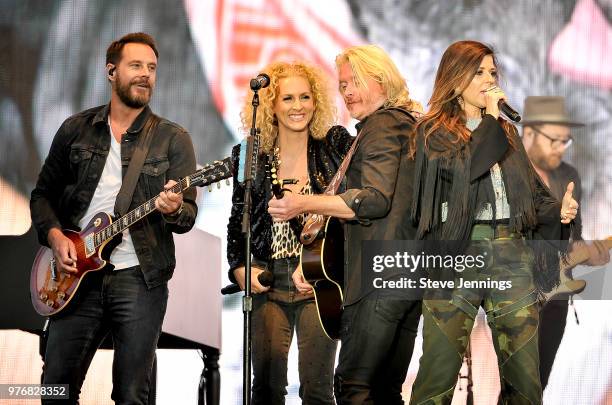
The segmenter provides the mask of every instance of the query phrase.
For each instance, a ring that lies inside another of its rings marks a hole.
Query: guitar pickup
[[[86,257],[89,257],[95,253],[95,246],[94,241],[93,234],[88,234],[84,239]],[[113,223],[114,227],[115,223]]]

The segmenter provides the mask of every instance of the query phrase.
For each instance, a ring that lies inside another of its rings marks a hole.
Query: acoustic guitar
[[[104,212],[97,213],[85,227],[82,231],[62,230],[63,234],[71,240],[75,245],[77,256],[76,264],[77,272],[71,274],[59,271],[51,249],[44,247],[40,248],[35,258],[30,277],[30,290],[31,300],[34,308],[40,315],[47,316],[55,315],[64,309],[74,297],[83,278],[88,273],[103,269],[106,265],[112,251],[121,241],[121,234],[128,228],[156,210],[155,202],[158,197],[154,197],[116,220],[110,215]],[[185,189],[195,186],[209,186],[214,183],[232,176],[231,163],[231,158],[227,157],[221,161],[217,161],[204,167],[193,174],[179,180],[170,190],[175,193],[182,193]]]
[[[316,214],[311,214],[306,221],[301,237],[302,244],[300,260],[304,277],[313,287],[320,323],[326,335],[333,340],[340,339],[340,332],[342,312],[344,279],[344,229],[338,218],[324,216]]]

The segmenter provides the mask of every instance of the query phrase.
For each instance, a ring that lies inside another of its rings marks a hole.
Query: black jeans
[[[341,345],[338,365],[335,376],[335,393],[338,404],[379,404],[383,405],[402,404],[401,392],[413,351],[421,310],[421,301],[391,299],[380,297],[376,292],[345,308],[342,318]]]
[[[66,309],[50,319],[49,330],[43,369],[43,380],[45,384],[69,384],[70,400],[60,401],[47,400],[42,402],[48,404],[54,403],[73,404],[77,403],[81,387],[94,354],[106,335],[111,332],[114,346],[112,399],[119,404],[144,404],[148,402],[150,380],[156,347],[160,335],[168,297],[168,291],[166,283],[150,289],[146,287],[140,267],[131,268],[115,271],[103,270],[91,273],[85,276],[76,295]]]
[[[304,405],[333,405],[333,373],[337,343],[329,339],[324,333],[320,325],[315,303],[311,296],[307,299],[297,293],[290,278],[299,263],[299,258],[275,259],[271,268],[275,276],[273,285],[269,293],[254,295],[252,346],[253,377],[252,400],[254,405],[281,405],[285,403],[287,380],[287,364],[289,351],[295,329],[298,345],[299,395]]]
[[[546,303],[544,307],[540,310],[539,337],[539,348],[540,364],[539,366],[542,389],[546,388],[551,373],[555,358],[561,342],[565,330],[568,311],[568,299],[562,300],[552,300]]]

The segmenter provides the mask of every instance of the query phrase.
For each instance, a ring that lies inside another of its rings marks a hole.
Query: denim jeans
[[[285,403],[287,380],[287,364],[289,350],[295,329],[298,345],[298,367],[300,384],[299,395],[304,405],[333,405],[333,373],[337,343],[327,338],[320,325],[315,303],[312,296],[306,299],[296,292],[291,277],[299,262],[298,257],[273,260],[272,268],[275,278],[271,290],[265,294],[254,295],[252,343],[252,356],[254,377],[252,401],[254,405],[281,405]]]
[[[50,318],[43,370],[43,380],[45,384],[69,384],[70,399],[60,401],[46,400],[45,404],[59,403],[66,404],[73,404],[77,403],[81,387],[94,354],[106,335],[110,332],[113,340],[114,352],[112,372],[113,389],[111,397],[117,404],[144,404],[148,402],[150,379],[157,343],[160,335],[168,297],[168,290],[166,282],[149,290],[146,286],[140,267],[136,267],[115,271],[105,269],[90,273],[84,277],[76,295],[66,308],[57,315]]]
[[[376,292],[345,308],[342,316],[341,345],[338,365],[335,376],[335,391],[338,404],[382,404],[387,405],[402,404],[401,391],[412,355],[421,312],[421,301],[403,300],[380,297]]]

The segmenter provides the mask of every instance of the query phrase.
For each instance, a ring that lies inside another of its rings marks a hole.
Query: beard
[[[552,153],[547,155],[536,142],[531,148],[529,156],[535,166],[542,170],[547,171],[552,171],[556,169],[560,166],[562,159],[562,154]]]
[[[153,88],[152,87],[147,79],[136,78],[126,83],[122,81],[118,73],[117,75],[117,81],[116,92],[121,101],[128,107],[136,109],[141,108],[148,104],[152,95]],[[146,84],[148,89],[144,94],[132,93],[132,88],[141,84]]]

